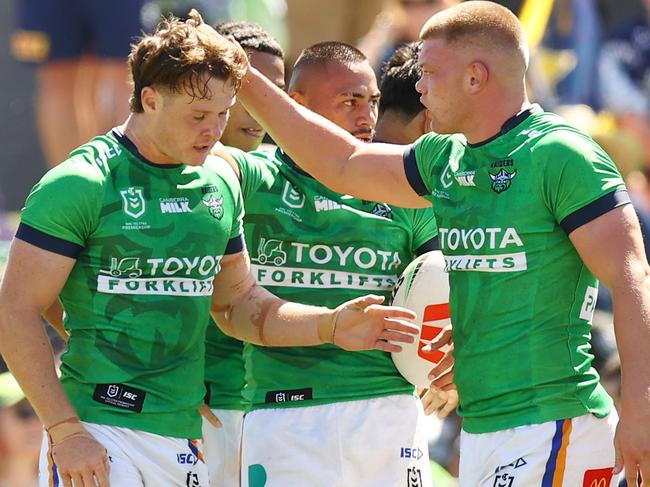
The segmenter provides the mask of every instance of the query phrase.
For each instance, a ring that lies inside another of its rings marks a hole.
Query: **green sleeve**
[[[228,151],[238,165],[240,170],[240,177],[242,194],[244,199],[256,192],[259,188],[270,176],[267,166],[265,163],[272,155],[265,152],[252,152],[248,153],[235,148],[227,147]]]
[[[82,158],[78,157],[69,159],[46,173],[43,177],[31,190],[21,214],[21,223],[54,237],[82,246],[95,228],[102,205],[103,191],[101,172],[93,165]]]
[[[579,211],[585,209],[585,214],[578,217],[588,223],[590,216],[598,216],[621,204],[629,201],[623,180],[616,166],[603,149],[587,136],[569,131],[558,131],[546,137],[533,148],[536,160],[543,164],[543,172],[542,197],[558,222],[564,226],[567,219],[579,215]],[[624,195],[614,198],[615,193]],[[593,210],[600,213],[594,215]]]
[[[434,186],[434,182],[436,178],[440,178],[444,188],[446,176],[451,178],[451,175],[446,175],[445,170],[450,159],[452,148],[452,137],[438,134],[429,133],[422,136],[407,149],[404,154],[404,167],[407,178],[413,189],[420,195],[431,201],[433,200],[432,194]]]
[[[438,235],[437,225],[432,207],[413,209],[412,211],[413,225],[413,240],[412,249],[414,253],[420,248]]]

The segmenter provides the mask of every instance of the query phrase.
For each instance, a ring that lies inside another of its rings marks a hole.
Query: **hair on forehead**
[[[360,50],[353,46],[339,41],[328,41],[315,44],[303,50],[299,56],[294,66],[294,70],[302,68],[309,65],[322,65],[333,61],[348,64],[354,64],[366,61],[366,57]]]
[[[231,36],[245,49],[252,50],[273,55],[278,57],[284,60],[284,53],[279,43],[271,34],[266,31],[259,25],[255,23],[247,21],[231,21],[219,23],[215,26],[215,30],[220,34],[224,36]]]
[[[425,40],[435,38],[441,39],[448,43],[454,43],[471,44],[492,49],[505,49],[509,51],[519,51],[523,56],[527,65],[528,51],[525,32],[522,25],[516,16],[509,9],[491,1],[473,0],[464,2],[436,14],[425,23],[420,34],[421,39]]]
[[[236,90],[246,72],[248,61],[243,49],[222,37],[210,26],[205,24],[201,16],[196,10],[192,9],[185,20],[170,16],[161,20],[153,33],[142,37],[137,44],[133,45],[128,60],[133,88],[130,104],[131,110],[136,113],[143,113],[141,94],[143,88],[151,86],[164,88],[176,93],[186,93],[194,99],[209,99],[213,95],[208,87],[209,81],[213,78],[230,82]]]

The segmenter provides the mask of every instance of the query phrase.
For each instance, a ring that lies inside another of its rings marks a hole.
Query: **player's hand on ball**
[[[64,487],[109,487],[109,471],[110,467],[107,452],[104,446],[95,439],[89,432],[74,434],[54,443],[51,448],[53,459]]]
[[[412,343],[419,334],[419,327],[405,320],[413,320],[417,316],[411,311],[404,308],[386,306],[380,305],[384,300],[382,296],[370,295],[347,301],[335,309],[333,316],[333,329],[332,342],[345,350],[367,350],[376,349],[388,352],[397,352],[402,349],[397,343]]]

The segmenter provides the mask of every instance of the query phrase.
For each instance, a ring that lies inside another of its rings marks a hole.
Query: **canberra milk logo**
[[[174,198],[160,198],[160,207],[161,213],[165,214],[186,213],[191,213],[190,203],[188,198],[184,197],[178,197]]]
[[[329,211],[343,208],[342,205],[321,195],[315,195],[314,198],[314,204],[316,212]]]
[[[145,201],[142,187],[129,187],[120,191],[123,201],[123,209],[124,213],[134,218],[138,218],[144,214],[145,210]]]
[[[439,233],[441,248],[445,256],[445,271],[508,272],[526,271],[527,267],[526,253],[523,249],[524,245],[515,228],[510,227],[505,229],[499,228],[473,228],[469,229],[447,228],[439,228]],[[468,251],[468,254],[449,255],[448,251],[460,251]]]
[[[505,191],[510,188],[512,181],[518,172],[514,171],[511,173],[504,169],[502,169],[496,174],[488,173],[492,181],[492,189],[497,193],[501,193]]]
[[[459,185],[468,187],[471,186],[475,186],[474,177],[475,179],[475,170],[469,171],[464,171],[456,173],[454,176]]]

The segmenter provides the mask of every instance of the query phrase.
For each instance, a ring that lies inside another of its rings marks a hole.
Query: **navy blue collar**
[[[540,113],[542,110],[540,106],[536,104],[534,104],[506,120],[497,134],[487,139],[477,143],[468,143],[469,148],[477,148],[485,145],[493,141],[511,130],[521,123],[533,114]]]

